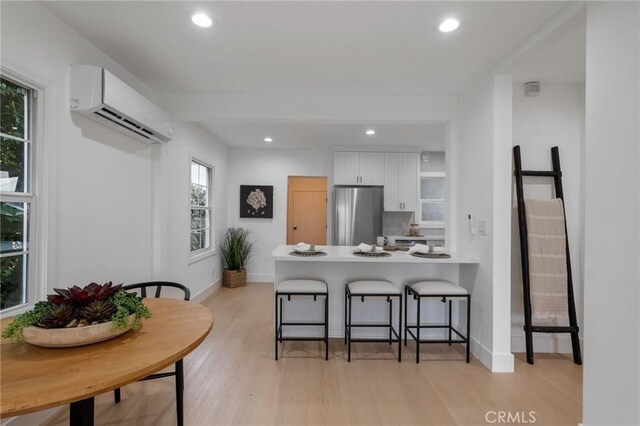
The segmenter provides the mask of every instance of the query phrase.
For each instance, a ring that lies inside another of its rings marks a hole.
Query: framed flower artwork
[[[245,185],[240,185],[240,218],[258,218],[269,219],[273,218],[273,186]]]

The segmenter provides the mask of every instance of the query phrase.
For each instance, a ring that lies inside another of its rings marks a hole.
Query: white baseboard
[[[200,303],[213,294],[217,290],[221,287],[222,283],[222,278],[221,278],[212,283],[196,294],[192,296],[190,300],[197,303]]]
[[[512,353],[494,353],[489,350],[481,343],[476,339],[472,337],[470,351],[475,356],[493,373],[507,372],[514,373],[514,357]]]
[[[534,334],[533,339],[535,353],[572,353],[571,339],[569,334]],[[511,339],[511,348],[513,353],[522,353],[526,352],[525,335],[514,335]],[[580,342],[581,349],[584,355],[584,343],[581,337]]]
[[[48,409],[7,419],[2,419],[1,425],[3,426],[7,425],[16,426],[30,426],[42,424],[52,417],[65,407],[63,406]]]
[[[269,282],[273,283],[275,279],[275,275],[273,274],[248,273],[247,276],[247,281],[250,282]]]
[[[492,353],[483,345],[475,338],[471,337],[470,352],[479,359],[482,364],[486,366],[490,371],[492,367]]]
[[[493,353],[492,358],[493,356],[491,372],[495,373],[513,373],[515,370],[515,358],[513,354],[509,352],[507,353]]]

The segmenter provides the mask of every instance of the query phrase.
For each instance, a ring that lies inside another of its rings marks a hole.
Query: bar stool
[[[328,360],[328,289],[326,283],[319,280],[299,279],[282,281],[278,285],[275,294],[275,360],[278,361],[278,344],[287,341],[325,341],[325,360]],[[290,301],[292,296],[306,296],[313,297],[315,302],[318,296],[324,297],[324,322],[283,322],[283,310],[282,297],[286,297]],[[324,327],[324,337],[283,337],[283,326],[320,326]]]
[[[405,285],[405,315],[404,344],[407,345],[407,334],[411,335],[416,343],[416,363],[419,363],[420,349],[420,344],[425,343],[447,343],[450,345],[453,343],[466,343],[466,362],[469,363],[470,359],[469,341],[470,325],[470,294],[464,288],[447,281],[437,280],[431,281],[421,281]],[[421,318],[421,310],[420,303],[423,298],[439,298],[444,304],[448,299],[448,325],[422,325],[420,320]],[[467,311],[467,332],[465,337],[452,326],[452,299],[466,299]],[[420,339],[420,330],[425,328],[448,329],[448,339]],[[409,295],[417,302],[417,317],[415,325],[409,325],[407,318],[407,306]],[[460,339],[452,340],[452,332],[458,335]],[[412,327],[416,329],[416,335],[411,331]]]
[[[398,330],[401,330],[402,312],[402,295],[400,290],[391,282],[382,280],[369,280],[365,281],[355,281],[348,283],[345,287],[345,342],[348,346],[348,362],[351,362],[351,342],[389,342],[390,346],[393,342],[398,342],[398,362],[401,362],[401,338],[399,334],[393,326],[393,298],[398,298]],[[389,306],[389,324],[353,324],[351,319],[352,309],[352,297],[360,298],[363,303],[366,297],[385,297]],[[362,338],[352,339],[350,330],[354,327],[380,327],[389,329],[389,335],[388,339],[382,339]]]

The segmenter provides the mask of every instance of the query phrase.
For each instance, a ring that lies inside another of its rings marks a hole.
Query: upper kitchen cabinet
[[[334,152],[334,185],[366,185],[373,186],[384,185],[384,180],[385,154],[372,152]]]
[[[384,166],[385,170],[384,183],[384,207],[385,211],[417,211],[419,195],[418,192],[418,178],[419,154],[415,153],[388,153],[384,155]]]

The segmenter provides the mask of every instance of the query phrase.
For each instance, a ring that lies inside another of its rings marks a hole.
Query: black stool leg
[[[393,327],[392,321],[393,323],[393,308],[392,310],[393,304],[393,298],[389,297],[388,296],[387,300],[389,304],[389,345],[392,345],[392,339],[393,335],[392,331]]]
[[[177,418],[177,426],[183,426],[184,422],[183,415],[183,396],[184,386],[183,363],[183,359],[177,361],[175,365],[176,379],[176,396]]]
[[[449,324],[448,334],[449,346],[453,345],[452,344],[452,311],[451,313],[452,307],[452,303],[451,298],[448,302],[448,326]]]
[[[279,321],[280,325],[279,330],[279,339],[281,343],[283,342],[283,338],[282,340],[283,334],[282,326],[283,320],[283,301],[282,296],[279,300],[280,307],[279,314]]]
[[[114,397],[115,403],[119,403],[121,400],[121,389],[119,388],[115,389],[114,390]]]
[[[328,311],[329,307],[329,303],[328,301],[329,297],[327,291],[327,295],[325,297],[325,350],[325,360],[328,360],[329,344],[328,330],[329,316]]]
[[[276,291],[275,298],[275,330],[274,334],[275,346],[275,359],[277,362],[278,358],[278,337],[279,323],[278,318],[279,320],[278,305],[278,294]]]
[[[345,285],[344,307],[344,343],[346,346],[347,342],[347,289]]]
[[[416,363],[419,363],[420,349],[420,328],[421,322],[420,315],[421,309],[420,304],[421,306],[421,300],[419,296],[418,296],[416,300],[417,300],[417,308],[416,341]]]
[[[348,303],[348,323],[347,327],[348,337],[348,362],[352,361],[351,360],[351,325],[352,303],[352,298],[350,294],[347,295]]]
[[[466,353],[466,362],[469,363],[470,361],[470,296],[467,296],[467,329],[466,336],[467,334]]]
[[[402,348],[401,336],[402,318],[402,313],[403,309],[402,304],[402,296],[400,295],[398,299],[398,310],[399,308],[398,320],[398,362],[401,362]]]
[[[408,288],[409,287],[405,286],[404,293],[404,345],[407,346],[407,330],[408,326],[407,317],[407,313],[408,293]]]

